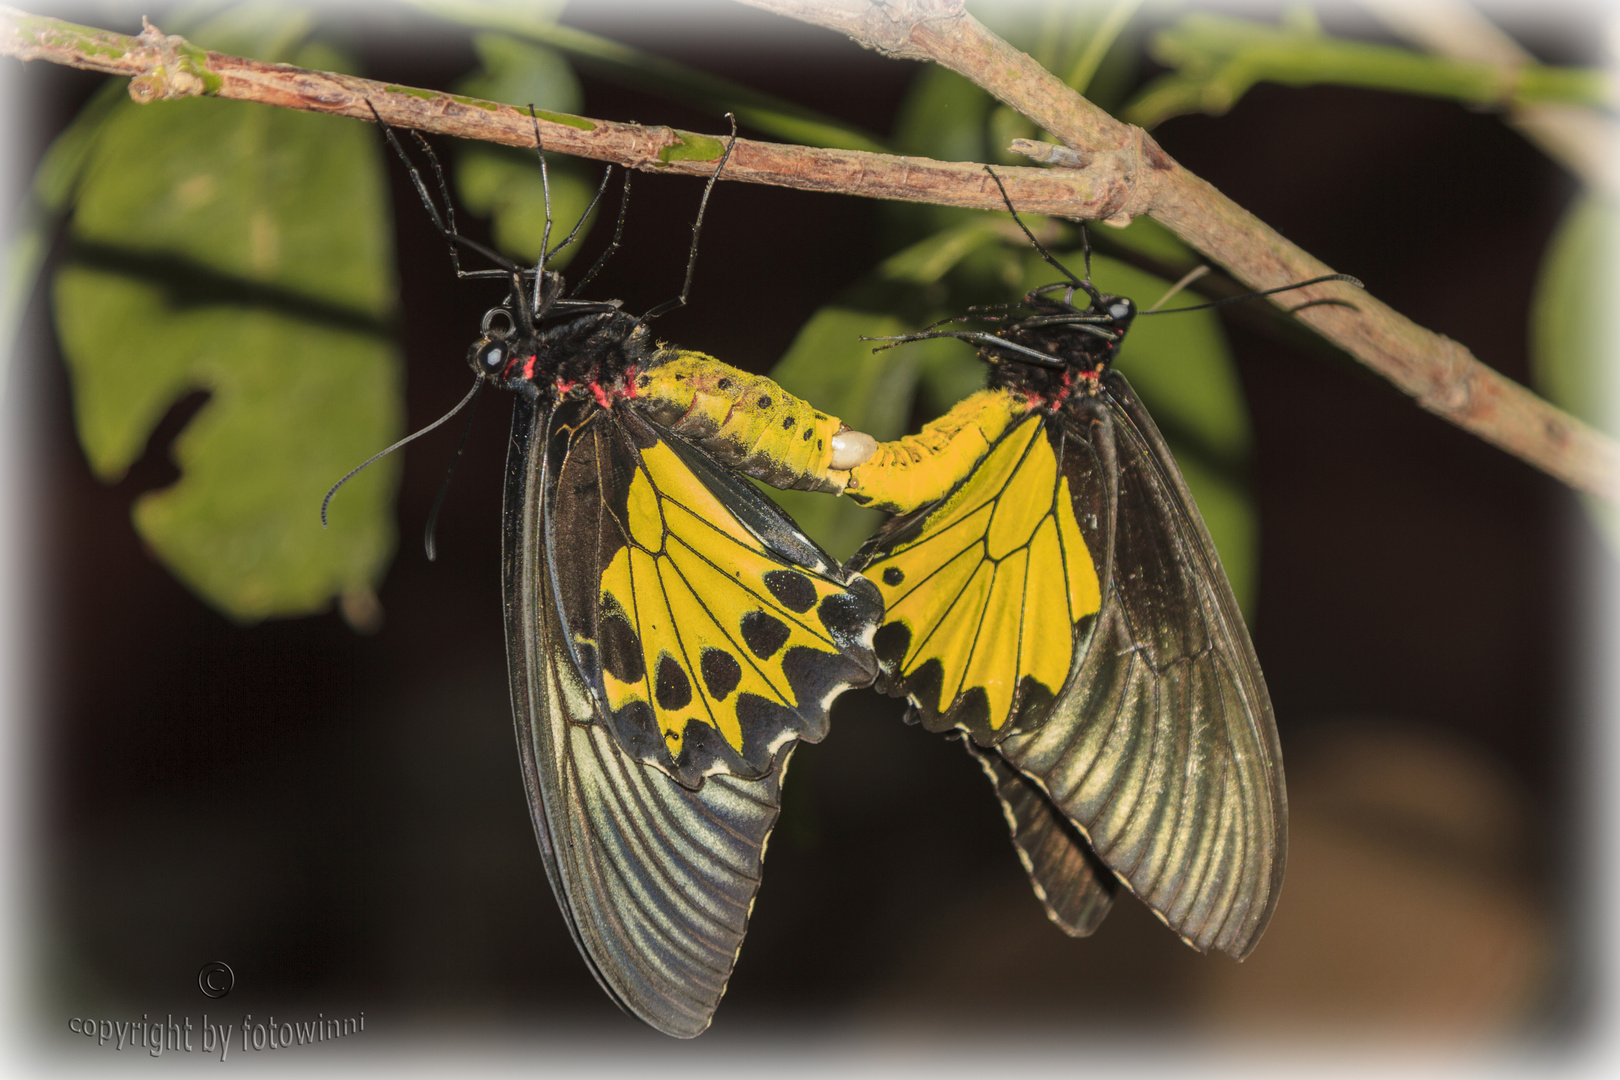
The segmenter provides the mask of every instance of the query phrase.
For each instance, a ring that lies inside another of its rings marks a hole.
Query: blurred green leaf
[[[21,316],[36,286],[57,225],[70,206],[87,158],[104,121],[121,101],[127,101],[127,82],[109,78],[62,133],[52,142],[36,171],[19,212],[16,231],[8,241],[4,258],[4,273],[0,275],[0,365],[9,362]],[[5,371],[0,368],[0,386],[5,385]]]
[[[734,112],[740,124],[791,142],[829,148],[885,152],[886,146],[872,135],[816,111],[607,39],[555,22],[564,5],[496,0],[408,0],[413,6],[464,25],[511,34],[562,51],[593,74],[618,84],[659,94],[719,114]]]
[[[1538,393],[1575,416],[1612,434],[1617,428],[1613,366],[1613,300],[1616,288],[1615,243],[1620,237],[1620,211],[1602,196],[1588,192],[1573,201],[1547,248],[1532,303],[1530,349],[1532,384]],[[1584,504],[1613,546],[1620,551],[1620,511],[1609,501],[1586,496]]]
[[[933,285],[942,279],[977,249],[1000,241],[1005,232],[995,219],[987,215],[981,215],[960,225],[943,230],[908,247],[884,260],[878,268],[878,274],[887,281],[918,285]]]
[[[1613,431],[1615,418],[1607,413],[1613,387],[1603,326],[1615,292],[1614,242],[1620,235],[1620,212],[1601,196],[1587,192],[1573,201],[1548,246],[1532,302],[1530,352],[1532,381],[1538,392],[1555,404],[1595,426]]]
[[[142,495],[133,507],[136,529],[162,562],[205,600],[240,622],[321,611],[338,595],[370,596],[396,543],[391,513],[399,459],[384,459],[348,484],[332,505],[332,529],[323,532],[317,517],[323,493],[338,477],[398,436],[403,412],[399,354],[384,331],[396,305],[385,176],[375,134],[366,126],[336,118],[205,98],[141,106],[122,100],[94,135],[73,209],[69,256],[53,279],[54,316],[72,381],[78,435],[95,474],[113,482],[140,456],[154,428],[177,400],[199,389],[211,395],[173,444],[182,477],[168,489]],[[291,52],[308,24],[298,13],[254,5],[231,10],[187,35],[204,47],[341,71],[345,59],[318,46]]]
[[[1426,54],[1398,47],[1327,37],[1313,19],[1297,19],[1278,25],[1204,13],[1190,14],[1154,37],[1150,52],[1155,60],[1175,70],[1148,84],[1123,111],[1123,119],[1150,128],[1173,116],[1196,112],[1219,115],[1227,111],[1258,81],[1293,86],[1336,84],[1439,97],[1476,105],[1554,103],[1608,109],[1611,81],[1603,69],[1531,65],[1508,66]]]
[[[994,101],[985,91],[963,76],[944,68],[930,65],[920,71],[898,113],[894,136],[897,153],[949,161],[983,161],[986,153],[985,125]]]
[[[471,141],[457,147],[455,176],[458,195],[471,213],[491,219],[491,235],[498,250],[522,263],[533,264],[538,260],[546,225],[546,186],[534,151]],[[493,34],[479,34],[473,40],[482,68],[456,85],[460,93],[525,108],[578,114],[584,99],[577,80],[563,57],[549,49]],[[580,221],[596,189],[585,164],[574,158],[547,156],[552,221],[551,246],[556,247]],[[557,270],[565,266],[577,251],[577,245],[559,251],[549,266]],[[585,222],[580,235],[587,234],[591,222]]]
[[[1105,243],[1117,245],[1174,267],[1190,269],[1200,262],[1200,257],[1178,237],[1166,227],[1146,216],[1138,216],[1122,229],[1104,225],[1091,232],[1094,242],[1100,237]]]

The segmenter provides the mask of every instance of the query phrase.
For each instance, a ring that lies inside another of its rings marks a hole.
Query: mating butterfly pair
[[[1259,666],[1208,533],[1157,429],[1112,363],[1136,309],[1059,267],[1067,279],[981,318],[986,330],[932,332],[971,339],[990,366],[989,386],[910,438],[881,446],[763,379],[652,339],[649,321],[687,299],[703,211],[701,204],[682,295],[637,318],[615,301],[582,300],[547,263],[579,227],[528,270],[458,233],[440,172],[443,216],[392,131],[384,128],[451,249],[458,276],[501,278],[509,291],[468,353],[479,387],[492,383],[517,393],[507,471],[503,555],[510,684],[525,782],[547,873],[574,938],[602,987],[625,1009],[667,1034],[690,1038],[708,1027],[745,934],[787,761],[796,743],[825,736],[830,704],[844,689],[869,685],[909,700],[908,720],[962,735],[994,784],[1035,889],[1053,919],[1072,935],[1094,930],[1121,880],[1194,947],[1247,955],[1275,907],[1286,847],[1286,805],[1274,722]],[[898,514],[842,567],[739,474],[775,485],[839,493]],[[495,270],[461,271],[461,249],[486,257]],[[625,204],[604,257],[618,248]]]

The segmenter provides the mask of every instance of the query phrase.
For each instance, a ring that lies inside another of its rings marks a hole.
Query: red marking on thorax
[[[1062,405],[1071,392],[1073,384],[1073,373],[1065,370],[1061,377],[1060,388],[1053,393],[1050,399],[1050,405],[1055,408]],[[1086,377],[1084,372],[1081,377]]]
[[[559,395],[565,395],[574,388],[577,382],[570,380],[557,379],[555,383],[556,390]]]
[[[638,396],[636,385],[638,370],[636,365],[630,365],[626,370],[624,377],[624,396],[630,398]]]
[[[610,409],[613,404],[607,393],[598,382],[592,381],[589,386],[596,400],[601,407],[605,409]]]

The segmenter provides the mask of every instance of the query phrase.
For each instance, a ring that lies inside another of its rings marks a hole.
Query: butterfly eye
[[[1134,303],[1126,298],[1118,298],[1110,304],[1108,311],[1110,317],[1116,320],[1123,320],[1134,314]]]
[[[507,343],[501,340],[484,339],[474,344],[469,356],[469,362],[474,371],[482,375],[496,376],[504,369],[507,359]]]

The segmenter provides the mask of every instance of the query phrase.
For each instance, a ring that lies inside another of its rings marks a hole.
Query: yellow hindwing
[[[630,541],[615,553],[601,579],[601,607],[626,619],[638,640],[644,669],[641,678],[626,682],[603,670],[607,704],[616,711],[638,700],[650,707],[672,758],[679,756],[690,724],[712,726],[732,749],[742,752],[744,720],[738,708],[748,695],[791,708],[798,706],[782,663],[792,648],[804,647],[835,655],[840,652],[817,617],[816,609],[823,598],[842,591],[836,584],[787,566],[775,559],[665,443],[641,451],[641,461],[630,482],[624,533]]]
[[[1055,696],[1065,684],[1072,659],[1074,624],[1101,609],[1097,568],[1076,521],[1069,486],[1045,429],[1045,415],[1031,412],[1003,435],[944,503],[928,514],[916,539],[876,559],[863,571],[878,586],[886,604],[885,624],[903,624],[910,634],[897,673],[908,679],[932,661],[940,666],[939,701],[925,704],[941,714],[976,687],[984,692],[991,731],[1003,728],[1013,714],[1020,682],[1030,677]]]

